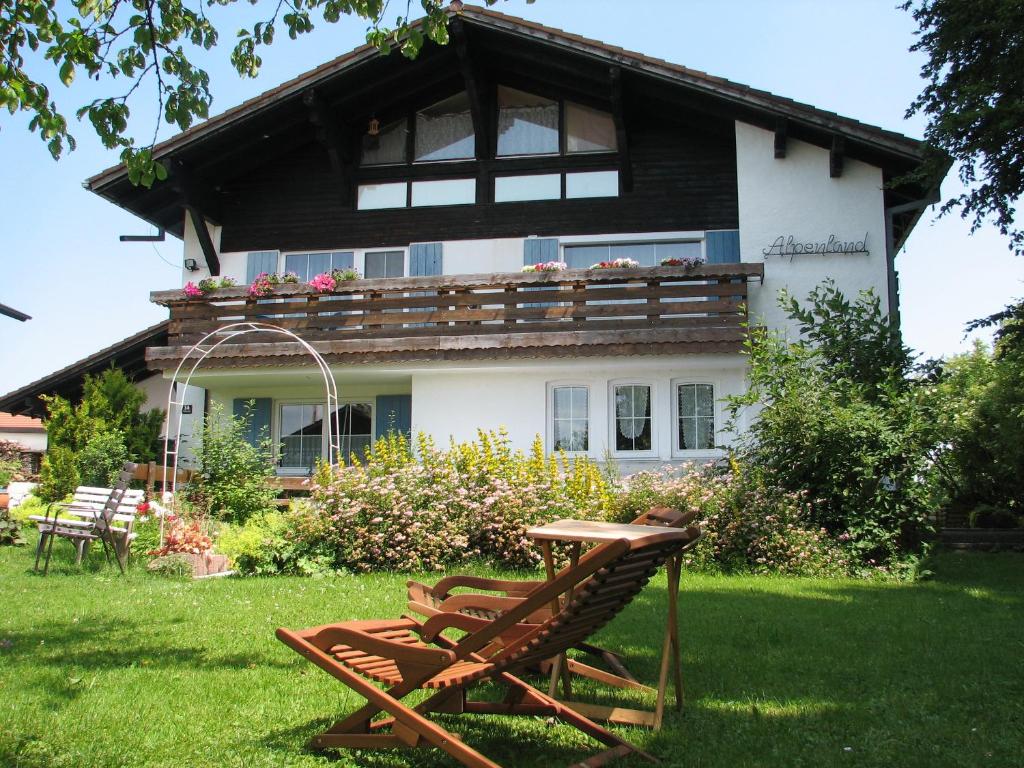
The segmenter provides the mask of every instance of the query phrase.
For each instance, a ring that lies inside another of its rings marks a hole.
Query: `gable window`
[[[451,205],[472,204],[476,199],[476,180],[471,178],[465,179],[447,179],[411,182],[411,203],[412,207]]]
[[[508,156],[544,154],[559,154],[559,105],[556,101],[503,86],[498,86],[498,126],[497,155]]]
[[[468,94],[462,92],[422,110],[416,114],[415,162],[466,159],[474,157],[475,149],[474,133]]]
[[[715,448],[714,386],[707,383],[681,383],[676,385],[677,441],[677,449],[681,451],[692,450],[706,450]]]
[[[361,163],[366,166],[373,165],[401,164],[406,162],[407,142],[407,119],[402,119],[382,126],[376,136],[364,135],[362,139],[362,154]]]
[[[403,181],[395,183],[363,184],[358,187],[357,204],[358,210],[372,210],[407,207],[408,183]]]
[[[582,172],[572,172],[566,173],[565,195],[566,199],[579,198],[612,197],[618,196],[618,171],[610,171]]]
[[[616,134],[613,120],[611,114],[582,105],[566,101],[565,108],[566,130],[566,152],[570,154],[582,153],[615,151],[617,147]]]
[[[286,254],[285,259],[285,272],[291,272],[296,274],[302,283],[307,282],[317,275],[337,269],[347,269],[353,267],[353,251],[335,251],[329,252]]]
[[[552,438],[551,446],[554,451],[585,452],[589,449],[589,389],[585,386],[556,386],[551,389]]]
[[[614,449],[619,452],[650,452],[653,447],[653,424],[651,396],[652,392],[651,386],[646,384],[627,384],[614,386]]]
[[[377,278],[400,277],[404,276],[404,251],[387,251],[369,252],[365,253],[364,276],[368,279]]]

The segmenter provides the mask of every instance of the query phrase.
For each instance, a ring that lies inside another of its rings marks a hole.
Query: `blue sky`
[[[148,302],[149,291],[178,286],[181,242],[172,238],[157,244],[121,244],[117,235],[148,233],[149,225],[82,189],[83,179],[116,162],[116,153],[102,149],[86,123],[73,126],[80,148],[54,163],[39,138],[26,132],[27,118],[0,115],[0,193],[3,239],[0,301],[34,316],[24,324],[0,316],[0,392],[7,392],[90,354],[164,318],[165,310]],[[920,89],[921,55],[909,53],[914,27],[909,15],[895,8],[896,0],[732,0],[650,0],[628,3],[617,0],[511,0],[497,3],[496,9],[718,75],[916,137],[923,135],[923,119],[904,120],[905,109]],[[924,217],[896,262],[900,272],[905,341],[927,357],[964,350],[963,323],[997,310],[1023,293],[1024,261],[1012,256],[994,226],[970,235],[968,225],[954,215],[935,221],[933,212]],[[264,68],[258,81],[239,80],[227,61],[236,28],[272,11],[266,0],[253,8],[244,3],[210,11],[219,22],[223,44],[202,59],[212,78],[215,114],[363,43],[365,28],[361,20],[346,18],[296,42],[282,33],[264,56]],[[119,93],[119,86],[78,81],[69,90],[57,85],[52,90],[66,115],[94,96]],[[136,101],[134,129],[140,137],[153,133],[153,105],[144,99]],[[942,187],[945,199],[961,187],[952,174]],[[173,133],[164,126],[161,139]]]

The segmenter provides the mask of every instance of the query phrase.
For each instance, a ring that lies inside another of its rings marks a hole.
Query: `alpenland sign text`
[[[868,236],[866,232],[864,238],[858,241],[853,240],[847,241],[840,240],[836,235],[829,235],[828,240],[817,242],[813,241],[805,242],[797,242],[793,235],[779,235],[769,247],[762,250],[764,257],[779,256],[812,255],[841,254],[868,254],[867,243]]]

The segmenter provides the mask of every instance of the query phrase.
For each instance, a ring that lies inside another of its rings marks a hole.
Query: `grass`
[[[621,733],[657,754],[667,766],[1019,766],[1024,749],[1024,555],[944,553],[934,558],[931,581],[913,584],[685,575],[681,598],[686,711],[670,714],[661,733],[625,728]],[[272,630],[356,618],[399,616],[403,609],[405,575],[328,578],[219,579],[198,582],[166,580],[135,569],[124,579],[95,556],[82,569],[71,565],[70,547],[59,541],[48,578],[31,574],[31,549],[0,548],[0,575],[5,603],[0,613],[0,766],[32,766],[451,766],[455,763],[433,751],[313,754],[302,747],[313,734],[357,703],[356,697],[276,641]],[[587,755],[594,744],[565,726],[549,728],[538,718],[457,718],[453,729],[503,766],[566,765]],[[601,635],[605,644],[625,650],[640,679],[655,679],[665,587],[662,577]]]

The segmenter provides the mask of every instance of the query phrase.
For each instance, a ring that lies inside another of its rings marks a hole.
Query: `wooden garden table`
[[[637,682],[622,665],[615,654],[605,653],[605,658],[619,674],[613,674],[568,658],[563,653],[552,661],[549,694],[554,698],[561,678],[564,702],[585,716],[622,724],[646,726],[658,730],[662,723],[669,669],[672,665],[677,710],[682,708],[683,692],[681,675],[677,601],[682,556],[677,554],[666,561],[668,580],[668,619],[664,634],[658,686],[656,690]],[[583,544],[599,544],[624,538],[632,540],[650,535],[652,526],[577,520],[561,520],[529,529],[526,536],[540,543],[548,580],[552,580],[556,573],[552,548],[556,542],[569,544],[570,565],[574,566],[578,563]],[[573,673],[613,686],[657,693],[655,711],[615,707],[572,701],[571,677]],[[561,606],[556,601],[551,607],[557,613]],[[565,594],[566,602],[572,595],[571,591]]]

